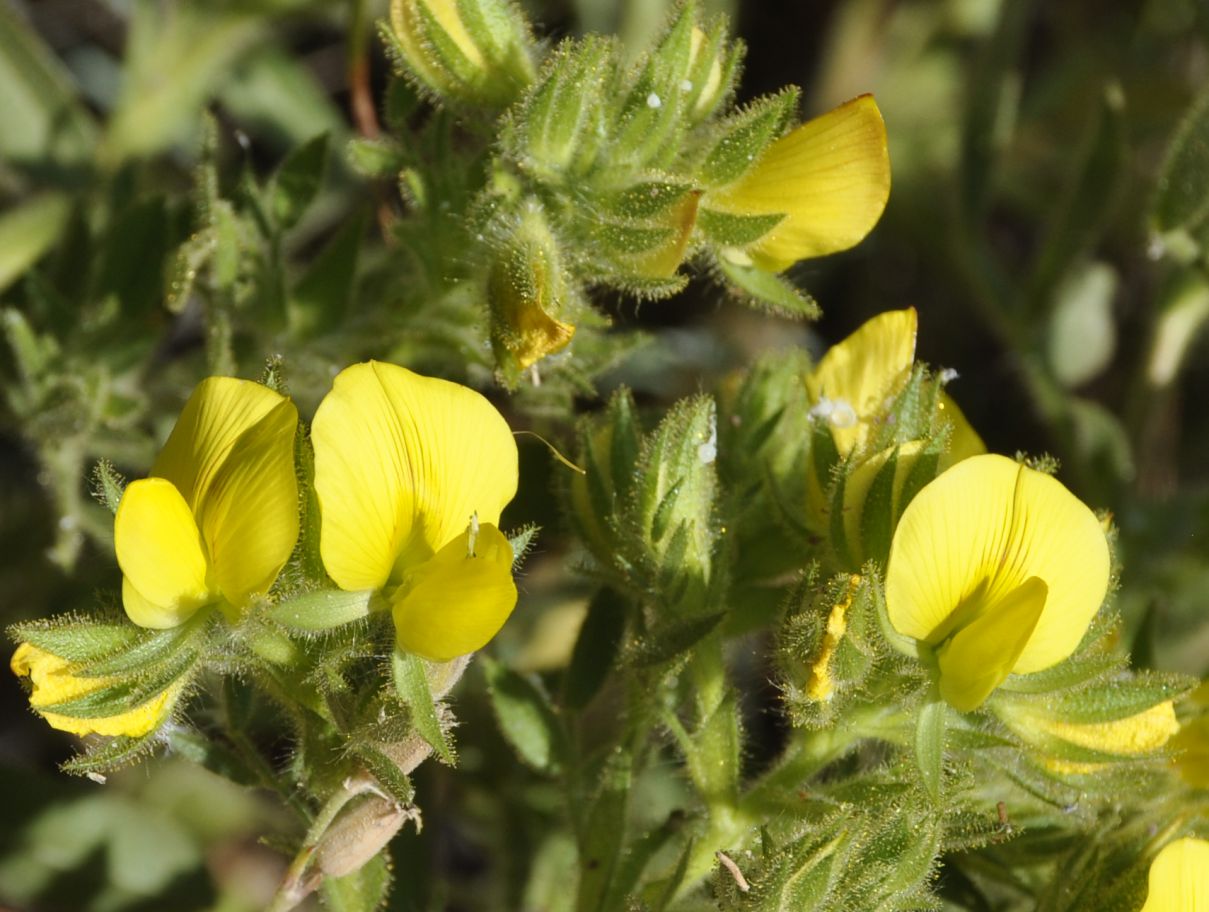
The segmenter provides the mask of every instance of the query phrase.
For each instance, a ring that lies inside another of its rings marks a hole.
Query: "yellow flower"
[[[1209,912],[1209,842],[1193,838],[1183,838],[1167,844],[1155,858],[1150,867],[1148,896],[1140,912]]]
[[[95,718],[80,718],[53,713],[46,708],[78,699],[109,685],[112,679],[101,677],[79,677],[71,673],[71,662],[28,643],[22,643],[13,654],[9,667],[19,677],[28,677],[32,683],[31,706],[54,728],[82,736],[91,734],[138,737],[158,727],[168,715],[180,691],[177,685],[120,715]]]
[[[941,696],[961,712],[976,709],[1009,674],[1036,672],[1062,661],[1074,651],[1107,593],[1110,561],[1106,537],[1095,515],[1057,480],[999,455],[978,455],[965,460],[930,482],[907,506],[892,539],[885,584],[886,609],[894,629],[935,651]]]
[[[1090,723],[1071,721],[1054,714],[1049,701],[1024,700],[1002,703],[997,710],[1001,718],[1021,736],[1044,752],[1054,749],[1062,743],[1124,759],[1137,759],[1163,748],[1179,729],[1172,700],[1164,701],[1127,717]],[[1077,761],[1056,757],[1047,757],[1044,762],[1049,769],[1062,773],[1090,773],[1103,768],[1106,763]]]
[[[914,362],[918,317],[914,308],[882,313],[870,319],[845,339],[830,348],[805,380],[813,419],[825,422],[841,459],[864,450],[876,436],[895,398],[901,393],[910,376]],[[923,449],[922,441],[913,441],[872,454],[854,466],[844,483],[845,528],[851,549],[859,539],[861,510],[875,478],[897,448],[897,459],[893,494],[895,514],[903,509],[898,500],[907,477]],[[948,449],[939,457],[938,472],[966,458],[986,452],[985,445],[955,402],[943,391],[936,409],[950,425]],[[820,478],[812,471],[808,477],[808,503],[810,519],[821,529],[829,528],[829,504]]]
[[[890,168],[884,122],[872,95],[862,95],[804,124],[774,142],[747,172],[734,182],[707,194],[702,208],[722,214],[743,216],[776,215],[784,216],[772,229],[742,250],[728,251],[730,257],[744,259],[767,271],[779,272],[801,259],[826,255],[852,247],[870,232],[884,211],[890,188]]]
[[[299,531],[294,452],[297,412],[290,400],[254,382],[216,376],[202,381],[194,390],[148,477],[128,485],[115,516],[115,548],[123,576],[123,602],[127,615],[139,626],[162,629],[180,625],[203,605],[217,603],[227,611],[239,611],[251,597],[268,591],[293,550]]]
[[[841,458],[865,446],[877,432],[877,425],[884,420],[887,408],[907,383],[914,363],[918,318],[914,307],[885,312],[870,319],[842,341],[831,347],[805,381],[815,417],[826,421]],[[986,451],[983,443],[954,402],[942,393],[939,409],[953,425],[949,451],[953,462]]]
[[[338,586],[347,591],[381,590],[392,605],[399,645],[405,650],[435,661],[445,661],[481,648],[495,635],[511,612],[518,596],[511,574],[513,555],[509,541],[497,528],[501,511],[516,493],[518,473],[517,450],[507,423],[483,396],[455,383],[421,376],[395,365],[370,361],[344,369],[317,410],[312,429],[315,458],[315,487],[321,510],[320,551],[326,570]]]

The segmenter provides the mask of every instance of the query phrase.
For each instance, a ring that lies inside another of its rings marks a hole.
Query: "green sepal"
[[[100,459],[95,466],[91,476],[92,484],[91,489],[94,499],[113,514],[115,514],[126,484],[125,478],[119,473],[108,459]]]
[[[655,628],[627,649],[624,659],[627,663],[637,668],[657,667],[680,657],[714,631],[726,616],[725,611],[711,614],[671,620]]]
[[[267,612],[269,618],[290,630],[309,632],[320,632],[362,620],[368,617],[372,609],[374,590],[350,591],[326,589],[313,591],[291,597],[272,605]]]
[[[402,772],[394,761],[370,744],[363,743],[352,746],[351,752],[356,758],[377,781],[379,786],[397,803],[402,806],[409,806],[414,801],[415,790],[409,776]]]
[[[780,276],[760,269],[754,266],[734,262],[723,253],[715,259],[716,266],[727,284],[728,289],[740,299],[752,306],[767,309],[777,314],[797,319],[816,320],[822,312],[817,303],[811,296]]]
[[[200,657],[198,652],[189,649],[136,677],[116,678],[110,683],[86,694],[58,703],[37,706],[39,712],[84,719],[113,717],[125,714],[157,697],[174,686],[179,686],[180,682],[191,674]]]
[[[698,213],[697,226],[709,242],[725,247],[743,248],[757,241],[773,229],[784,220],[785,214],[745,215],[715,211],[703,206]]]
[[[894,497],[895,483],[899,468],[899,454],[897,448],[877,473],[867,492],[864,503],[860,505],[861,517],[859,526],[861,539],[859,543],[860,565],[870,558],[884,567],[888,556],[893,532],[898,515],[895,510]]]
[[[542,527],[534,523],[524,525],[518,530],[508,536],[509,543],[513,553],[513,561],[512,568],[514,572],[522,567],[526,558],[532,549]]]
[[[923,786],[933,803],[939,803],[941,798],[948,705],[936,694],[919,708],[914,740],[915,757]]]
[[[81,776],[94,776],[130,766],[144,759],[156,750],[163,743],[156,730],[140,737],[116,736],[73,757],[60,765],[60,769],[65,773]]]
[[[604,94],[613,77],[617,51],[615,41],[596,35],[578,41],[565,41],[550,54],[536,84],[510,118],[503,131],[505,145],[522,167],[540,178],[556,182],[583,172],[594,162],[598,146],[600,129],[604,123]]]
[[[715,140],[700,166],[696,176],[703,186],[714,188],[728,185],[743,175],[763,154],[769,145],[781,135],[795,116],[800,93],[796,87],[788,87],[773,95],[763,97],[721,123]]]
[[[600,203],[603,209],[612,215],[631,220],[640,220],[653,218],[668,211],[683,201],[688,195],[696,190],[693,184],[673,177],[655,179],[642,179],[622,189],[603,194]]]
[[[425,661],[418,656],[403,652],[396,648],[391,657],[393,681],[398,695],[409,708],[414,728],[434,750],[443,762],[451,766],[456,766],[455,754],[439,718],[430,688]]]
[[[202,653],[203,648],[196,640],[205,636],[215,618],[213,609],[203,608],[184,623],[176,627],[163,630],[141,630],[141,636],[118,652],[84,662],[72,669],[73,673],[81,676],[98,677],[141,673],[156,665],[171,661],[180,652]]]
[[[502,734],[523,761],[536,770],[552,774],[557,773],[563,764],[565,750],[562,726],[546,693],[536,680],[520,675],[487,656],[481,656],[480,662],[484,672],[493,711]]]
[[[86,663],[103,659],[122,652],[136,642],[149,636],[148,632],[124,620],[96,620],[83,616],[69,614],[50,619],[21,622],[10,626],[6,632],[14,643],[27,642],[36,647],[73,663]]]

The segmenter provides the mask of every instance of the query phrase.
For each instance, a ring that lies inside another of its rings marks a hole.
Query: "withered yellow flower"
[[[480,394],[456,383],[424,377],[396,365],[371,361],[342,370],[317,410],[312,428],[315,457],[315,487],[321,511],[320,552],[326,571],[340,588],[351,591],[380,590],[391,604],[400,648],[435,661],[446,661],[481,648],[496,634],[515,606],[517,594],[511,573],[513,553],[509,542],[497,527],[502,509],[515,495],[518,477],[517,449],[508,425],[496,409]]]
[[[102,677],[83,677],[72,674],[70,661],[27,643],[22,643],[13,654],[9,667],[19,677],[28,677],[33,685],[29,703],[52,727],[72,734],[139,737],[158,727],[166,718],[180,692],[180,686],[175,686],[118,715],[88,718],[58,714],[48,708],[81,698],[110,685],[110,679]]]
[[[251,597],[268,591],[291,554],[298,536],[298,509],[294,454],[297,410],[287,398],[255,382],[214,376],[201,382],[193,391],[148,478],[134,481],[125,490],[115,516],[115,550],[123,575],[123,605],[128,616],[139,626],[162,629],[180,625],[202,606],[215,603],[231,614],[243,608]]]
[[[731,251],[728,255],[744,257],[765,271],[780,272],[801,259],[822,256],[852,247],[870,232],[884,211],[890,188],[890,167],[884,122],[872,95],[863,95],[801,125],[773,143],[743,175],[729,185],[708,192],[701,208],[722,214],[743,216],[778,215],[783,217],[771,230],[739,251]]]
[[[931,481],[906,507],[892,540],[885,582],[886,608],[894,629],[934,651],[938,663],[940,696],[960,711],[976,710],[1010,674],[1036,672],[1062,661],[1074,651],[1104,599],[1108,587],[1110,562],[1107,540],[1096,516],[1056,479],[1001,456],[988,454],[968,458]]]

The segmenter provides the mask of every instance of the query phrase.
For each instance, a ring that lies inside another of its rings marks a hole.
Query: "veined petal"
[[[979,707],[991,693],[1011,672],[1041,616],[1047,602],[1047,585],[1037,577],[1032,577],[1010,592],[957,632],[937,653],[940,675],[940,694],[946,701],[960,711],[969,712]]]
[[[1170,843],[1159,852],[1150,866],[1148,896],[1141,912],[1209,912],[1209,842],[1192,838],[1183,838]]]
[[[138,737],[157,727],[167,715],[178,692],[174,690],[166,691],[127,712],[116,716],[96,718],[77,718],[43,711],[41,707],[59,704],[82,697],[107,685],[109,680],[101,678],[78,677],[70,673],[70,663],[60,657],[24,642],[15,651],[10,662],[11,670],[19,677],[29,677],[33,687],[29,703],[54,728],[81,736],[91,734]]]
[[[885,207],[890,187],[890,167],[884,122],[872,95],[863,95],[811,120],[774,142],[755,165],[734,183],[709,194],[702,205],[716,211],[741,215],[782,214],[786,217],[766,235],[746,249],[758,267],[771,271],[781,271],[800,259],[822,256],[854,246],[874,227]]]
[[[456,383],[421,376],[396,365],[370,361],[343,370],[317,410],[312,429],[315,457],[315,487],[321,507],[321,553],[326,569],[340,587],[349,590],[376,589],[424,561],[461,533],[475,513],[483,523],[498,523],[501,510],[514,496],[517,484],[517,449],[506,421],[483,396]]]
[[[213,478],[201,506],[200,527],[210,555],[213,579],[227,600],[234,606],[241,606],[249,596],[268,591],[293,551],[299,532],[297,483],[294,462],[294,441],[297,425],[297,410],[291,401],[282,397],[272,409],[241,433]]]
[[[190,508],[196,515],[216,474],[243,433],[262,419],[286,398],[258,383],[227,377],[210,377],[197,384],[149,474],[170,480],[181,493]]]
[[[472,555],[470,529],[452,540],[428,561],[415,568],[401,598],[395,602],[393,613],[399,645],[405,650],[435,661],[447,661],[481,648],[499,631],[515,606],[518,594],[511,573],[513,554],[509,541],[494,525],[481,524],[474,538]]]
[[[123,602],[130,619],[141,626],[161,629],[181,624],[212,597],[207,578],[208,562],[197,525],[186,501],[171,482],[160,477],[136,480],[127,486],[116,512],[114,532],[117,560],[124,575]],[[127,598],[131,589],[137,594]]]
[[[886,575],[886,605],[891,622],[897,631],[935,646],[976,619],[1034,576],[1044,582],[1048,590],[1045,608],[1011,671],[1024,674],[1051,666],[1072,654],[1107,592],[1110,558],[1104,533],[1094,514],[1055,479],[1001,456],[987,454],[965,459],[925,487],[905,510],[893,537]]]
[[[842,341],[831,347],[806,379],[807,390],[813,403],[818,403],[824,399],[850,407],[854,419],[848,422],[831,421],[831,431],[840,455],[845,456],[869,437],[869,422],[885,411],[887,400],[897,394],[908,377],[914,360],[918,316],[913,307],[902,310],[885,312],[872,318]]]

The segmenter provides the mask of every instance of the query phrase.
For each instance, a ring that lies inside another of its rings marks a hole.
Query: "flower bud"
[[[343,877],[359,870],[385,847],[409,819],[414,820],[419,828],[420,814],[418,808],[402,806],[387,798],[376,793],[368,793],[355,799],[341,811],[331,826],[327,829],[315,850],[314,866],[327,877]]]
[[[1040,699],[1016,698],[998,700],[995,712],[1019,737],[1042,753],[1042,764],[1053,772],[1069,774],[1092,773],[1112,763],[1144,759],[1162,749],[1179,729],[1171,699],[1159,701],[1139,712],[1129,696],[1135,688],[1124,682],[1114,686],[1116,696],[1097,693],[1091,696],[1046,694]]]
[[[575,332],[575,326],[559,319],[568,309],[573,297],[572,287],[563,265],[559,247],[549,228],[539,205],[531,202],[526,208],[519,223],[496,256],[488,275],[487,295],[492,317],[491,337],[497,360],[511,379],[547,355],[561,350],[569,344]]]
[[[501,108],[512,102],[533,79],[532,42],[528,23],[519,8],[508,0],[391,0],[389,36],[403,65],[424,86],[441,98]]]
[[[859,574],[840,574],[819,592],[814,591],[810,580],[804,581],[793,599],[780,639],[786,703],[790,708],[795,724],[813,728],[824,728],[842,711],[845,701],[859,691],[873,666],[876,655],[873,636],[876,626],[875,588]]]

